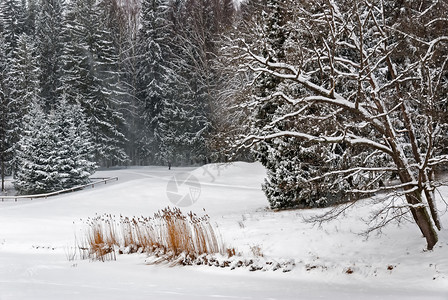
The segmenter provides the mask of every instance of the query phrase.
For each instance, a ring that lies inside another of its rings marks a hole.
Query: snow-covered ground
[[[331,222],[319,228],[303,221],[303,217],[311,216],[323,210],[295,210],[279,212],[270,211],[260,187],[266,172],[259,164],[235,163],[230,165],[210,165],[199,168],[176,168],[146,167],[97,171],[94,177],[118,176],[119,180],[103,184],[74,193],[43,199],[0,202],[0,300],[13,299],[282,299],[413,299],[448,299],[448,232],[445,228],[440,234],[440,241],[432,252],[424,252],[425,242],[419,235],[417,226],[404,223],[401,227],[391,226],[380,235],[372,235],[367,239],[359,234],[366,226],[361,219],[369,214],[368,200],[361,202],[343,218]],[[182,209],[202,214],[204,208],[218,228],[226,245],[234,248],[246,258],[294,263],[292,270],[286,273],[280,271],[250,272],[248,268],[231,269],[201,266],[171,267],[167,265],[146,265],[144,254],[119,255],[116,261],[101,262],[82,260],[68,261],[76,234],[80,234],[81,220],[102,213],[131,216],[150,216],[158,210],[172,204],[167,197],[167,184],[173,175],[184,172],[195,175],[201,184],[199,199],[191,206]],[[448,212],[442,215],[443,223],[448,227]],[[263,254],[263,258],[256,258],[253,249]],[[448,197],[448,188],[442,188],[442,194]],[[348,275],[348,268],[354,272]]]

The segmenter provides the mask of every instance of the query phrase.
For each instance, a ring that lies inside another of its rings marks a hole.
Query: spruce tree
[[[6,55],[9,58],[11,58],[16,48],[19,35],[23,33],[24,29],[24,11],[25,7],[22,7],[23,3],[18,0],[3,0],[0,4],[0,20],[2,24]]]
[[[93,161],[93,146],[90,140],[90,135],[86,124],[83,120],[83,114],[80,106],[68,104],[63,94],[55,110],[46,115],[38,104],[33,103],[30,111],[25,117],[25,129],[18,144],[17,153],[18,169],[16,174],[15,187],[20,194],[28,194],[45,193],[83,185],[89,182],[89,176],[96,170],[96,165]]]
[[[162,100],[160,113],[157,117],[158,123],[158,133],[160,137],[160,142],[158,154],[159,161],[186,165],[197,162],[198,156],[196,151],[198,150],[198,144],[203,143],[203,137],[197,133],[197,127],[201,125],[197,115],[196,115],[198,108],[191,100],[194,99],[188,91],[188,84],[182,76],[172,76],[177,79],[173,85],[172,90],[178,90],[178,95],[183,95],[180,97],[174,97]]]
[[[28,0],[26,6],[24,10],[23,21],[24,26],[23,29],[23,33],[25,33],[29,36],[35,37],[36,29],[36,22],[38,17],[39,11],[39,0]],[[24,3],[22,7],[25,7]],[[24,0],[22,0],[23,4]]]
[[[19,167],[16,174],[14,183],[15,187],[19,194],[34,194],[45,193],[58,190],[62,188],[58,167],[58,159],[57,142],[56,138],[52,132],[47,118],[38,104],[33,103],[31,110],[25,117],[26,126],[23,134],[18,144],[17,157]]]
[[[140,133],[138,137],[138,146],[141,159],[147,162],[156,163],[165,163],[172,158],[168,157],[160,157],[161,141],[164,137],[160,127],[167,120],[163,120],[161,115],[165,104],[170,103],[173,93],[171,90],[172,86],[174,71],[169,63],[172,54],[169,41],[172,36],[169,30],[171,28],[167,19],[167,4],[165,0],[144,0],[142,4],[141,15],[141,26],[138,36],[138,54],[140,65],[138,71],[138,87],[137,91],[140,123]]]
[[[281,208],[294,206],[294,202],[296,202],[297,184],[291,181],[297,175],[297,171],[288,167],[296,168],[294,164],[283,163],[282,160],[287,160],[286,156],[290,151],[297,152],[299,145],[294,143],[294,139],[283,140],[279,140],[265,141],[261,142],[254,150],[257,158],[267,168],[267,178],[263,185],[263,189],[269,201],[271,208]],[[282,0],[267,0],[265,6],[258,9],[259,13],[257,22],[261,32],[260,40],[263,41],[263,53],[273,62],[282,62],[285,57],[285,42],[287,38],[285,8]],[[252,128],[252,132],[256,134],[263,131],[266,126],[275,118],[277,111],[282,109],[280,103],[277,98],[267,99],[269,95],[281,90],[281,80],[269,74],[261,74],[255,80],[253,88],[253,96],[251,101],[259,101],[261,98],[264,104],[258,107],[253,118]]]
[[[12,156],[12,146],[10,137],[11,135],[11,119],[9,110],[10,108],[10,99],[7,94],[7,61],[6,57],[5,46],[2,34],[0,32],[0,113],[0,161],[1,183],[1,191],[4,191],[5,187],[5,177],[7,173]]]
[[[122,110],[125,104],[121,100],[122,89],[120,85],[120,77],[118,71],[118,59],[111,41],[110,33],[104,27],[102,23],[102,17],[95,0],[76,0],[71,3],[67,17],[67,29],[64,34],[66,46],[64,52],[64,62],[63,89],[67,91],[67,101],[72,102],[78,100],[85,113],[87,122],[95,148],[95,159],[102,165],[122,164],[127,162],[128,158],[124,150],[125,137],[122,132],[125,125]]]
[[[21,115],[25,115],[31,102],[38,102],[40,89],[39,80],[38,81],[39,68],[36,57],[36,49],[34,44],[29,36],[25,34],[19,36],[17,43],[17,47],[14,52],[13,59],[9,60],[8,85],[10,92],[10,97],[19,105],[21,110],[22,110]]]
[[[206,141],[211,128],[210,103],[214,100],[212,94],[218,77],[212,66],[212,60],[216,51],[213,38],[219,33],[220,27],[219,12],[220,8],[218,2],[190,0],[185,2],[180,2],[177,7],[174,2],[170,8],[169,20],[174,32],[170,46],[173,55],[170,61],[170,65],[174,71],[172,78],[172,99],[164,105],[160,113],[161,125],[161,155],[171,155],[170,159],[182,164],[203,163],[207,162],[209,157]]]
[[[140,25],[140,0],[100,0],[99,6],[102,12],[102,17],[104,26],[111,34],[113,45],[119,59],[118,64],[118,69],[120,73],[120,79],[125,93],[122,93],[120,101],[126,102],[126,109],[122,111],[124,119],[126,120],[126,126],[123,132],[127,139],[125,146],[126,151],[132,164],[137,165],[144,163],[137,147],[137,138],[141,130],[138,117],[139,113],[137,97],[137,68],[141,65],[137,55],[137,37]]]
[[[14,158],[17,144],[24,130],[24,118],[33,103],[39,103],[39,96],[40,90],[38,76],[39,71],[36,59],[36,50],[30,37],[25,34],[18,36],[17,46],[12,56],[8,61],[7,77],[6,84],[8,102],[8,106],[9,138],[12,149],[12,167],[14,171],[17,167],[17,163]]]
[[[41,98],[44,103],[43,107],[47,113],[55,107],[61,87],[61,81],[63,42],[62,38],[63,26],[63,0],[40,0],[40,11],[37,18],[36,25],[36,44],[39,56],[39,64],[40,70],[39,77],[41,89]]]
[[[89,131],[84,119],[84,115],[81,108],[78,104],[68,104],[64,94],[62,94],[55,111],[51,113],[49,120],[50,125],[52,128],[52,133],[56,138],[56,145],[58,156],[56,168],[59,174],[60,186],[65,189],[85,184],[90,181],[89,176],[93,173],[97,165],[93,162],[94,158],[94,150]]]

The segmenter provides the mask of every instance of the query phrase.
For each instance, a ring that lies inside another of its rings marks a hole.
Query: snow
[[[266,174],[262,165],[238,162],[228,165],[209,165],[198,168],[174,168],[170,171],[163,167],[136,167],[125,169],[99,170],[93,177],[116,176],[120,179],[73,193],[42,199],[0,202],[0,299],[257,299],[369,299],[448,299],[448,233],[446,229],[440,232],[440,240],[433,251],[424,252],[425,242],[412,223],[387,227],[381,235],[371,235],[368,239],[358,234],[366,228],[362,218],[368,218],[370,199],[360,202],[343,217],[320,227],[304,222],[303,218],[310,217],[325,210],[294,210],[279,212],[270,211],[260,186]],[[267,261],[292,261],[296,265],[290,272],[272,271],[250,272],[248,268],[235,269],[200,266],[172,267],[165,265],[147,265],[143,254],[119,255],[117,261],[99,262],[77,259],[69,262],[70,248],[74,246],[75,234],[81,234],[82,220],[102,213],[151,216],[154,212],[171,204],[166,194],[166,185],[173,175],[187,171],[201,182],[201,192],[197,202],[183,210],[202,214],[204,208],[218,228],[226,245],[235,248],[242,256],[257,259],[250,248],[258,247]],[[448,224],[448,212],[442,215],[443,224]],[[448,195],[448,188],[442,188],[442,195]],[[350,268],[353,274],[345,273]]]

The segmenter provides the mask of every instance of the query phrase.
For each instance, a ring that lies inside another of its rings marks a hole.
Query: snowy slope
[[[412,224],[405,224],[399,228],[392,226],[386,229],[382,235],[373,235],[366,239],[358,234],[367,226],[360,220],[370,212],[367,202],[361,202],[343,218],[325,225],[321,228],[303,222],[303,218],[318,213],[323,210],[301,210],[274,212],[267,209],[267,202],[260,187],[266,172],[260,164],[236,163],[229,165],[210,165],[199,168],[175,168],[170,171],[161,167],[146,167],[97,171],[94,177],[118,176],[119,180],[74,193],[38,200],[0,203],[0,299],[215,299],[345,299],[351,296],[360,299],[448,299],[448,232],[444,229],[440,234],[440,241],[434,251],[424,252],[425,242],[419,236],[417,227]],[[289,261],[296,266],[287,274],[279,271],[252,272],[244,268],[234,270],[200,266],[190,267],[176,267],[145,265],[145,255],[122,255],[112,262],[67,261],[71,248],[74,244],[74,235],[80,233],[82,219],[103,213],[151,216],[156,210],[172,205],[165,190],[172,176],[181,173],[193,174],[201,184],[199,198],[191,207],[182,208],[202,214],[204,208],[217,225],[226,245],[233,247],[245,257],[270,261]],[[252,249],[259,249],[264,258],[255,258]],[[442,220],[448,225],[448,214],[444,214]],[[448,196],[448,189],[442,189],[443,194]],[[345,273],[349,268],[353,274]]]

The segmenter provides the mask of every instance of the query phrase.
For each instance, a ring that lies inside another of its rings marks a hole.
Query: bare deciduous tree
[[[442,229],[433,192],[436,186],[433,170],[437,165],[447,161],[447,157],[436,153],[437,141],[440,135],[443,121],[439,116],[447,100],[448,34],[441,29],[439,22],[446,24],[447,3],[443,1],[420,1],[416,3],[397,4],[393,1],[317,1],[300,1],[293,4],[294,16],[288,23],[289,40],[286,58],[282,61],[273,61],[250,42],[240,39],[238,47],[241,54],[238,58],[242,69],[257,76],[264,73],[279,78],[282,82],[297,86],[293,94],[290,89],[280,90],[258,100],[258,105],[271,101],[282,101],[292,106],[293,111],[274,120],[265,127],[262,134],[246,136],[243,140],[244,145],[251,145],[260,141],[282,137],[293,137],[309,142],[348,145],[347,149],[369,150],[370,154],[360,163],[321,176],[331,176],[336,172],[350,178],[368,175],[370,181],[361,188],[354,188],[349,192],[356,194],[390,191],[404,201],[388,198],[386,205],[374,216],[386,220],[377,224],[383,224],[410,211],[413,219],[426,239],[428,249],[432,249],[438,240],[437,229]],[[399,183],[372,188],[386,174],[397,175]],[[292,129],[282,130],[276,124],[286,121],[297,123]],[[318,129],[299,125],[311,119],[317,120]]]

